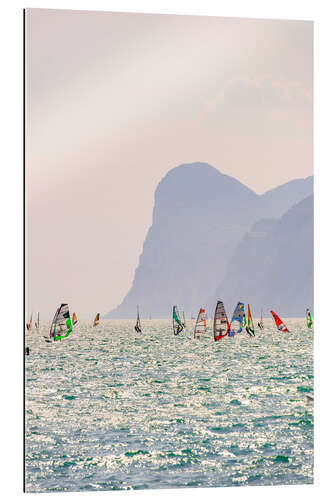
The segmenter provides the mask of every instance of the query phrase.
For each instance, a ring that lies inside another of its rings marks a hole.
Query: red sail
[[[277,327],[279,331],[288,332],[289,332],[288,328],[286,326],[275,312],[271,310],[270,312],[272,315],[275,321]]]

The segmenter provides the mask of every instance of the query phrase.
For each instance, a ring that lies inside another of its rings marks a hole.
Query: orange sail
[[[72,321],[72,325],[74,326],[78,321],[77,317],[75,312],[73,312]]]

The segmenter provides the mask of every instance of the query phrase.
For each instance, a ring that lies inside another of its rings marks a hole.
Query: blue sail
[[[240,302],[238,302],[233,314],[232,319],[230,325],[230,331],[228,335],[229,336],[233,336],[237,333],[239,333],[242,331],[243,323],[243,318],[245,313],[244,308],[244,303]]]

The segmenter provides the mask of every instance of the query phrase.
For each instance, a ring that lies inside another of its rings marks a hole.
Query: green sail
[[[247,328],[251,335],[255,336],[254,329],[254,325],[252,315],[250,310],[250,306],[248,303],[248,324]],[[245,318],[245,315],[244,316]]]
[[[177,335],[183,331],[184,327],[182,323],[179,318],[179,314],[177,306],[173,306],[173,327],[174,335]]]
[[[68,304],[62,304],[57,310],[51,325],[50,332],[50,337],[55,341],[63,339],[69,336],[72,331],[72,324],[70,316]]]
[[[311,315],[309,308],[307,308],[306,311],[306,315],[307,325],[309,329],[311,327],[313,323]]]
[[[250,305],[248,303],[248,314],[247,325],[246,322],[246,318],[245,321],[245,329],[249,336],[255,336],[254,329],[254,325],[253,320],[250,309]],[[244,313],[244,317],[245,319],[245,315]]]

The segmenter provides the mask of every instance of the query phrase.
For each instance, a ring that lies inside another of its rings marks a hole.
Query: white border
[[[1,429],[2,433],[0,458],[1,492],[4,498],[22,498],[22,417],[23,413],[22,392],[23,369],[22,364],[22,227],[23,222],[22,181],[22,9],[26,7],[139,12],[223,16],[315,20],[315,271],[315,411],[315,486],[250,487],[214,489],[149,490],[133,492],[113,492],[85,493],[90,498],[102,499],[108,495],[112,498],[134,499],[201,498],[204,494],[213,499],[225,494],[229,498],[266,499],[268,495],[273,498],[300,496],[304,499],[318,497],[327,499],[332,490],[330,483],[332,444],[332,386],[331,360],[333,355],[331,326],[332,308],[332,228],[331,218],[332,208],[332,135],[333,89],[332,66],[332,14],[329,1],[267,0],[191,0],[139,0],[49,1],[25,3],[19,0],[8,2],[1,10],[1,82],[1,188],[0,197],[2,221],[1,232],[1,302],[4,306],[1,316],[1,405]],[[61,494],[46,494],[47,498],[82,498],[83,493],[66,493],[66,497]]]

